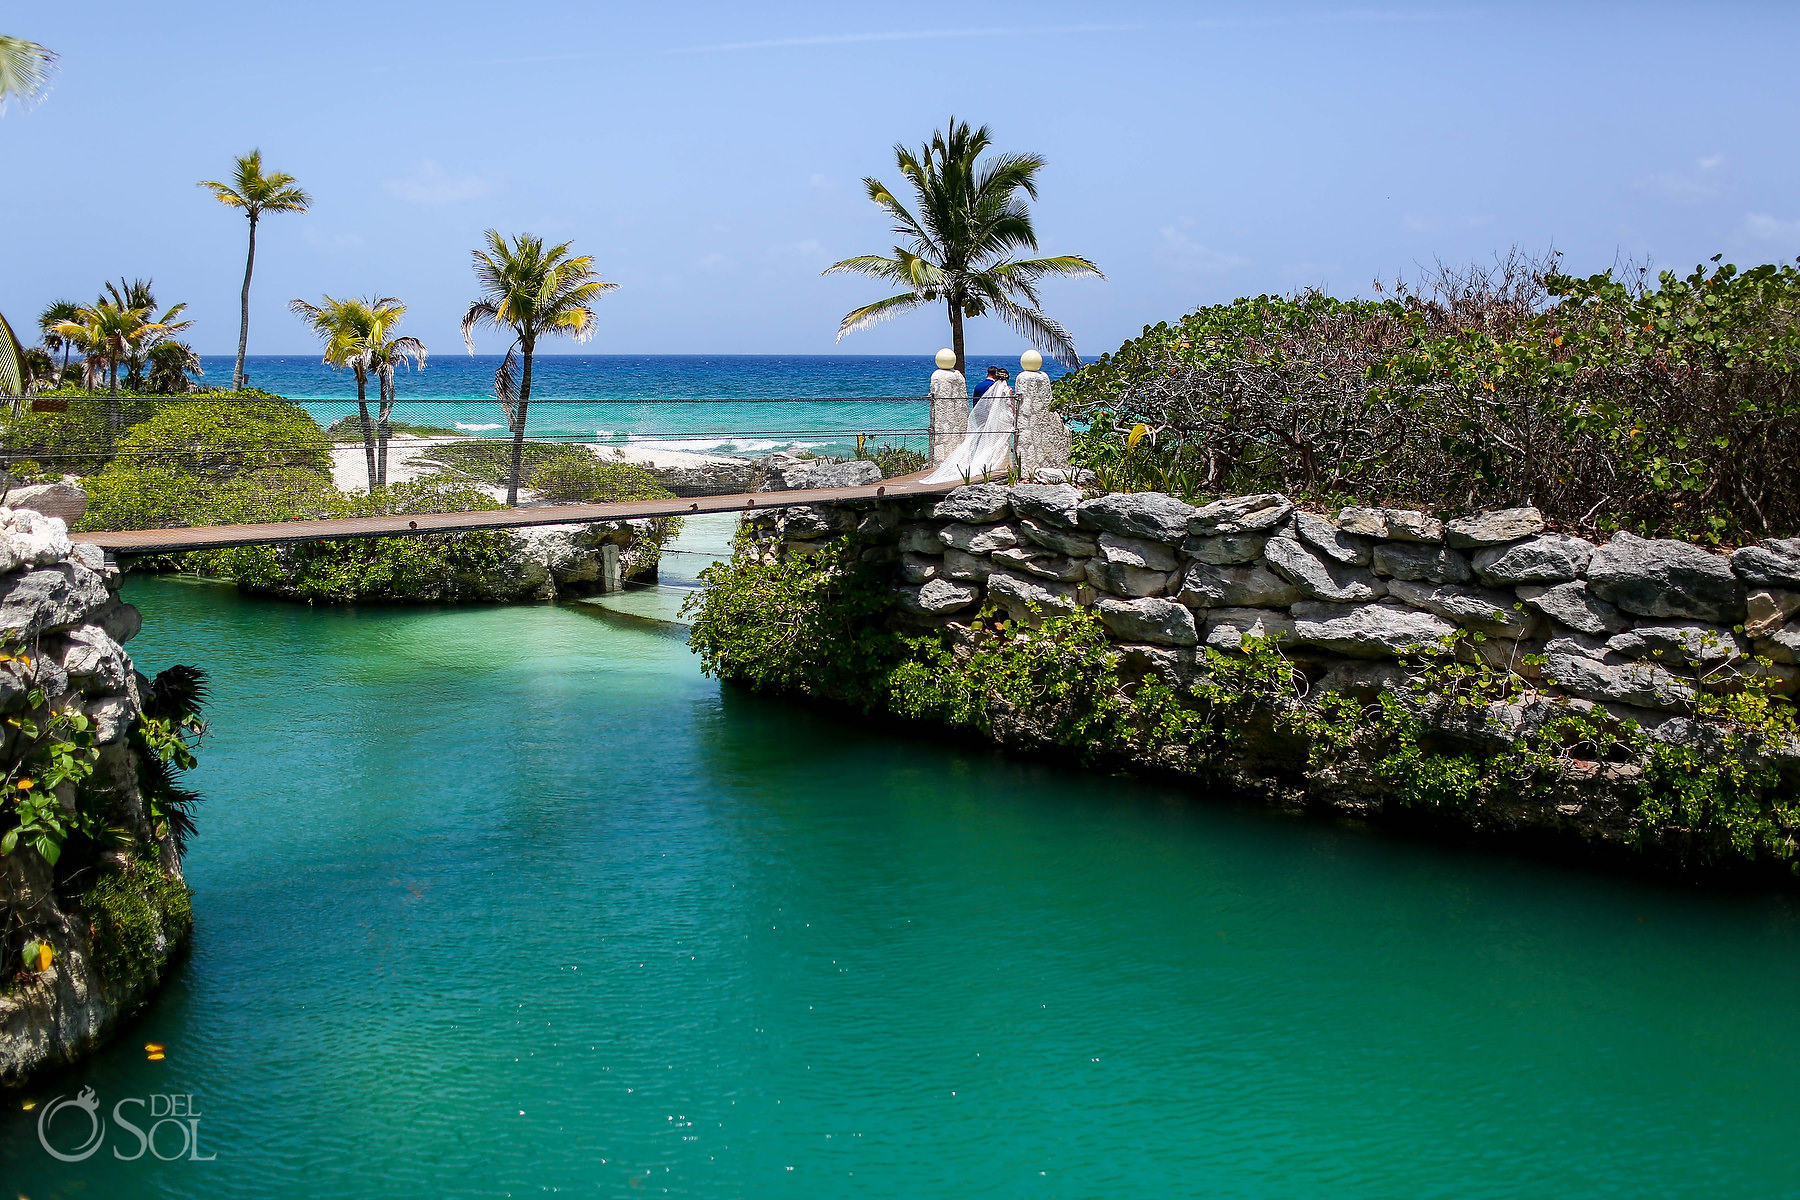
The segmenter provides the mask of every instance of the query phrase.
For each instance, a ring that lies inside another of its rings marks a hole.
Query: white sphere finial
[[[941,369],[947,370],[954,369],[956,365],[956,356],[953,350],[948,348],[943,348],[938,351],[935,357],[936,364]]]
[[[1020,360],[1021,369],[1026,372],[1038,372],[1044,363],[1041,354],[1035,350],[1028,350],[1021,355]]]

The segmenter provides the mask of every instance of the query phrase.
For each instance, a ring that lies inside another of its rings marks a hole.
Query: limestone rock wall
[[[93,914],[80,913],[70,899],[114,871],[158,872],[166,883],[181,885],[179,856],[167,829],[154,821],[139,787],[137,753],[127,737],[149,687],[123,646],[142,626],[136,609],[117,598],[118,572],[94,546],[70,546],[63,521],[28,510],[0,508],[0,628],[8,639],[7,659],[0,663],[0,716],[44,721],[53,709],[78,709],[93,720],[99,758],[80,796],[67,783],[54,794],[67,811],[79,802],[111,832],[108,848],[85,856],[67,850],[54,866],[23,842],[0,858],[0,1084],[16,1083],[41,1066],[75,1059],[102,1040],[121,1018],[141,1004],[187,936],[185,915],[160,914],[153,932],[153,963],[148,977],[114,983],[103,976],[93,954]],[[54,957],[49,969],[35,970],[23,964],[22,949],[30,941],[50,944]],[[8,724],[0,741],[0,759],[15,762],[24,733]],[[17,825],[11,808],[0,808],[0,833]],[[32,690],[42,688],[44,704],[32,709]]]
[[[1772,540],[1721,555],[1688,543],[1617,534],[1602,545],[1548,530],[1536,509],[1520,508],[1449,519],[1413,510],[1350,507],[1334,513],[1307,512],[1279,494],[1233,497],[1199,507],[1156,493],[1088,495],[1072,486],[975,484],[933,502],[816,506],[757,516],[788,554],[812,553],[854,529],[866,546],[862,554],[893,572],[895,614],[902,620],[968,635],[970,622],[989,604],[1024,622],[1085,607],[1097,613],[1127,664],[1188,688],[1206,667],[1203,647],[1234,648],[1248,635],[1277,639],[1313,689],[1371,694],[1407,687],[1398,657],[1462,630],[1485,635],[1459,649],[1532,681],[1527,697],[1459,718],[1464,741],[1497,749],[1557,712],[1602,713],[1601,720],[1633,721],[1653,739],[1715,751],[1723,739],[1695,713],[1697,692],[1749,673],[1769,678],[1778,692],[1800,687],[1800,539]],[[1513,813],[1511,819],[1613,836],[1629,816],[1599,790],[1541,811]],[[1800,768],[1800,745],[1773,748],[1789,767]],[[1338,797],[1349,808],[1369,798]]]

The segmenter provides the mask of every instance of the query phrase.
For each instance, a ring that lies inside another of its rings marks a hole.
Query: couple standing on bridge
[[[925,480],[930,483],[980,479],[990,473],[1006,471],[1011,457],[1014,436],[1017,431],[1016,407],[1008,373],[1004,368],[989,367],[986,381],[977,386],[967,435],[945,460]]]

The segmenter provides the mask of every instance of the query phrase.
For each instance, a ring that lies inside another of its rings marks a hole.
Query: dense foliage
[[[289,595],[312,602],[451,600],[470,593],[469,582],[503,567],[508,558],[509,534],[499,531],[311,542],[288,546],[262,544],[189,554],[185,567],[203,574],[233,579],[243,590]],[[343,493],[325,483],[309,488],[302,481],[285,492],[259,497],[237,488],[220,498],[243,507],[218,511],[218,520],[229,523],[255,521],[385,515],[395,513],[490,511],[502,507],[476,488],[428,479],[393,485],[368,493]]]
[[[256,419],[259,424],[281,426],[290,421],[308,443],[319,434],[316,425],[303,411],[272,394],[253,390],[236,393],[220,391],[199,393],[177,400],[122,389],[118,398],[69,389],[40,394],[16,412],[0,414],[0,466],[16,477],[86,475],[103,469],[119,452],[122,440],[163,412],[198,402],[213,401],[198,412],[217,412],[228,407],[218,401],[265,401],[269,404],[241,405],[265,411]],[[185,435],[194,416],[176,415],[160,427],[164,437]],[[202,434],[202,443],[217,446],[217,439]]]
[[[1342,301],[1313,292],[1287,298],[1264,296],[1200,309],[1174,324],[1161,324],[1055,384],[1058,408],[1087,427],[1077,435],[1076,458],[1114,488],[1155,488],[1195,496],[1275,490],[1317,497],[1405,500],[1451,510],[1533,503],[1564,525],[1602,531],[1618,528],[1730,541],[1800,530],[1800,460],[1787,451],[1800,434],[1800,271],[1792,266],[1698,268],[1687,276],[1573,278],[1543,264],[1510,261],[1493,272],[1444,273],[1428,288],[1370,301]]]

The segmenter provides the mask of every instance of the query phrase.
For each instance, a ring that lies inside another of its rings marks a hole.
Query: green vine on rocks
[[[1260,753],[1278,775],[1300,776],[1317,795],[1358,795],[1400,807],[1455,812],[1474,822],[1510,822],[1508,804],[1565,804],[1603,794],[1626,806],[1631,844],[1703,860],[1765,856],[1794,861],[1800,817],[1791,763],[1799,747],[1794,708],[1765,660],[1701,666],[1688,717],[1699,746],[1650,735],[1602,706],[1544,692],[1544,656],[1503,653],[1483,633],[1460,631],[1401,656],[1404,685],[1376,690],[1370,700],[1345,691],[1315,692],[1275,639],[1247,637],[1237,649],[1200,646],[1180,687],[1151,670],[1134,679],[1092,609],[1020,622],[989,608],[965,627],[909,635],[893,630],[893,588],[851,537],[808,555],[781,556],[767,535],[745,535],[733,560],[708,569],[708,589],[688,602],[695,621],[692,641],[707,672],[760,690],[816,696],[967,730],[1002,743],[1055,745],[1094,765],[1133,762],[1194,772],[1223,771]],[[1270,734],[1295,740],[1297,758],[1268,754]]]
[[[73,833],[91,833],[95,818],[76,807],[65,808],[58,790],[72,792],[91,776],[97,756],[91,718],[73,706],[49,708],[34,646],[30,652],[16,638],[0,642],[0,669],[12,673],[24,692],[25,711],[6,719],[8,750],[0,764],[5,769],[0,781],[0,855],[13,855],[21,844],[30,847],[54,867],[61,855],[63,844]]]
[[[118,869],[104,873],[76,898],[76,906],[89,920],[93,962],[103,978],[115,989],[134,990],[153,981],[171,948],[186,936],[192,925],[191,890],[174,875],[165,871],[151,858],[133,856]]]

